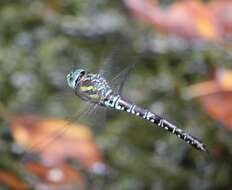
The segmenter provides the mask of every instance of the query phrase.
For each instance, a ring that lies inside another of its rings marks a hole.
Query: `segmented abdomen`
[[[130,113],[147,120],[156,125],[167,130],[168,131],[174,134],[191,145],[195,148],[202,151],[206,151],[206,149],[203,143],[202,143],[194,137],[187,133],[183,130],[177,127],[166,120],[153,113],[134,104],[132,104],[122,98],[121,96],[117,95],[111,95],[108,97],[109,98],[104,100],[104,105],[115,109],[124,111]]]

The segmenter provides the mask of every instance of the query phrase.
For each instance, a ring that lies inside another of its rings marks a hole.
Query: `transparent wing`
[[[88,120],[89,124],[87,125],[89,126],[93,129],[95,133],[99,132],[100,129],[104,128],[106,124],[107,112],[107,108],[100,106],[97,105],[97,103],[94,107],[93,111],[92,112],[87,115],[89,115]]]
[[[105,60],[102,65],[99,73],[103,75],[108,81],[111,86],[117,93],[121,94],[125,83],[134,67],[139,63],[138,58],[137,56],[132,58],[131,59],[130,51],[128,51],[128,47],[116,47],[111,53]]]
[[[136,58],[135,61],[134,61],[127,66],[120,72],[116,75],[110,80],[109,81],[110,85],[112,85],[114,89],[117,93],[121,95],[122,93],[123,88],[128,78],[136,65],[137,65],[138,61]]]
[[[95,105],[91,104],[88,104],[86,107],[79,112],[71,116],[65,118],[65,119],[67,122],[61,129],[61,130],[56,131],[53,137],[49,137],[50,139],[48,140],[50,141],[44,140],[48,138],[45,135],[44,137],[40,139],[40,141],[33,144],[29,147],[27,148],[22,157],[22,162],[26,162],[28,160],[34,160],[36,156],[35,155],[41,154],[45,149],[68,131],[70,124],[76,122],[88,114],[89,114],[94,111]]]

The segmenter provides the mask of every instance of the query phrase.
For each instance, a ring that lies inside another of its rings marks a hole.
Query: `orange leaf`
[[[83,180],[79,173],[75,170],[69,166],[65,164],[59,165],[61,166],[51,167],[46,166],[33,162],[29,162],[25,165],[28,171],[29,171],[38,177],[39,177],[39,183],[35,186],[42,186],[53,187],[58,186],[61,190],[63,186],[64,187],[71,186],[76,188],[74,189],[83,189],[83,184],[84,186]]]
[[[232,93],[227,93],[222,91],[222,92],[201,97],[201,101],[203,106],[209,115],[215,119],[223,123],[227,126],[232,129]]]
[[[201,102],[204,108],[209,115],[215,119],[223,123],[227,126],[232,129],[232,71],[218,69],[214,80],[204,82],[194,85],[192,85],[189,89],[190,94],[193,94],[193,98],[199,96],[201,100]]]
[[[224,33],[224,35],[232,35],[232,1],[230,0],[222,0],[218,1],[212,1],[210,4],[210,9],[211,11],[217,19],[220,26]]]
[[[215,93],[226,92],[232,92],[232,71],[230,70],[218,69],[215,74],[214,79],[196,84],[190,86],[188,92],[189,90],[189,96],[193,97],[191,98],[197,97],[201,97],[206,95],[210,95]]]
[[[8,188],[14,190],[21,190],[30,189],[29,186],[28,186],[17,177],[15,175],[8,171],[0,171],[0,183],[5,185]]]
[[[198,0],[194,0],[178,1],[169,7],[164,10],[160,9],[156,2],[155,4],[150,0],[125,0],[126,4],[135,16],[149,23],[159,30],[170,34],[177,35],[186,39],[202,39],[216,41],[220,41],[221,36],[220,35],[220,29],[218,25],[217,26],[217,21],[215,17],[211,13],[207,6]]]
[[[17,142],[23,146],[29,151],[33,150],[32,149],[40,154],[42,159],[45,164],[54,165],[61,164],[67,159],[77,159],[81,163],[83,167],[90,169],[94,167],[99,164],[103,165],[101,153],[98,148],[96,144],[93,136],[90,130],[86,127],[82,125],[75,123],[71,123],[65,120],[59,119],[50,118],[44,119],[38,117],[27,115],[22,116],[15,116],[11,121],[11,127],[13,135]],[[63,131],[65,127],[68,127],[69,130]]]

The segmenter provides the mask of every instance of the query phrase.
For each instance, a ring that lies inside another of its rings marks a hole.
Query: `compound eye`
[[[82,71],[82,73],[81,71],[77,80],[79,80],[85,75],[85,71]]]
[[[69,80],[72,81],[73,79],[72,75],[71,77],[70,75]]]
[[[75,82],[75,84],[77,84],[79,80],[83,77],[84,74],[85,76],[85,71],[84,71],[80,72],[80,73],[78,77]]]

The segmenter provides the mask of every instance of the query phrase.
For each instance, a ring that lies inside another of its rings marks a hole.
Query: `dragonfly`
[[[165,119],[150,111],[128,101],[121,96],[117,91],[113,90],[109,84],[106,78],[100,73],[92,73],[80,68],[75,69],[68,73],[67,78],[66,76],[68,86],[73,90],[77,96],[83,100],[98,106],[98,105],[102,107],[109,108],[126,112],[134,115],[148,121],[154,125],[162,128],[170,132],[186,142],[199,151],[208,152],[205,145],[199,140],[195,137],[189,134],[175,125],[171,123]]]

